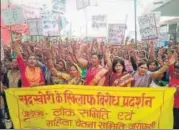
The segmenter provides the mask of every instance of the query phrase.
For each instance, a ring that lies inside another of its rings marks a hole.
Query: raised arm
[[[83,68],[87,68],[88,62],[86,59],[82,58],[83,51],[85,51],[87,46],[88,45],[81,45],[80,48],[80,50],[76,52],[78,53],[75,55],[78,65]]]
[[[112,68],[112,62],[110,57],[111,55],[110,50],[107,48],[105,51],[105,56],[106,64],[105,68],[109,70],[113,69]]]
[[[155,47],[153,41],[151,41],[149,45],[150,52],[149,56],[149,60],[155,60],[156,59],[155,52]]]
[[[168,67],[172,65],[175,63],[176,59],[176,57],[174,53],[173,55],[172,55],[168,58],[168,62],[163,65],[158,71],[152,72],[151,73],[151,77],[154,79],[159,77],[170,68]]]
[[[47,60],[47,65],[50,70],[51,70],[54,75],[60,78],[62,78],[66,80],[70,80],[70,75],[68,74],[57,71],[55,67],[54,66],[52,59],[52,54],[50,53],[50,49],[48,50],[47,48],[44,52],[44,56],[46,56]]]
[[[17,62],[21,73],[25,71],[26,66],[22,57],[22,55],[20,49],[20,42],[21,44],[20,38],[15,38],[15,39],[13,43],[13,48],[17,56]]]
[[[14,41],[13,42],[13,49],[15,52],[17,56],[22,56],[20,49],[20,44],[21,42],[19,37],[16,37]]]

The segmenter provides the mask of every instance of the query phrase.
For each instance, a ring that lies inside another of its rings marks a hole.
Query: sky
[[[92,32],[90,20],[92,15],[104,14],[107,15],[108,23],[126,23],[128,27],[127,32],[128,33],[130,33],[130,31],[134,32],[134,10],[133,1],[129,0],[98,0],[98,6],[96,6],[88,7],[87,9],[77,10],[76,9],[76,4],[75,0],[69,0],[68,3],[67,10],[66,15],[67,13],[67,17],[71,22],[72,20],[72,32],[77,35],[77,34],[80,36],[85,36],[86,32],[86,16],[87,14],[88,28],[88,35],[91,36],[95,35],[97,34]],[[137,12],[139,16],[140,14],[141,16],[141,8],[139,9],[139,7]],[[99,32],[102,36],[105,33],[102,29],[101,32]]]

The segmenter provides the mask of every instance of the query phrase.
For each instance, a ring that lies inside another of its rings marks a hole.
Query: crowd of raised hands
[[[11,88],[32,87],[36,87],[49,85],[62,84],[82,85],[89,86],[120,87],[175,87],[176,89],[174,105],[174,108],[179,108],[179,44],[172,41],[169,42],[168,47],[158,47],[154,40],[139,42],[136,44],[131,41],[127,41],[123,44],[109,44],[102,42],[98,42],[95,39],[91,42],[84,40],[78,40],[70,39],[51,41],[47,38],[38,42],[21,42],[21,38],[17,36],[13,41],[12,46],[4,46],[4,60],[1,61],[1,76],[3,89]],[[178,128],[177,123],[177,119],[173,120],[176,124],[175,128]],[[175,111],[174,118],[178,116]]]
[[[126,41],[123,45],[113,44],[107,44],[103,42],[97,42],[95,39],[91,42],[84,40],[78,41],[70,39],[51,41],[47,38],[38,42],[21,42],[20,37],[16,37],[13,42],[12,46],[9,47],[5,46],[4,48],[5,58],[3,62],[4,67],[6,71],[10,68],[10,59],[16,58],[18,56],[22,56],[24,63],[28,65],[31,61],[28,62],[30,56],[35,56],[36,61],[35,66],[41,67],[45,66],[45,69],[43,69],[44,80],[47,82],[41,85],[49,84],[56,84],[61,83],[65,84],[67,83],[78,84],[78,83],[69,82],[70,79],[72,79],[73,72],[70,71],[74,68],[80,73],[81,81],[79,84],[92,85],[111,86],[126,86],[136,86],[149,87],[153,79],[161,80],[162,79],[167,83],[161,86],[168,86],[170,74],[168,76],[166,72],[169,70],[170,65],[174,65],[177,67],[178,63],[179,49],[179,44],[175,43],[171,41],[167,48],[161,47],[157,47],[154,41],[141,42],[136,44]],[[102,68],[107,70],[99,76],[96,76],[97,72],[90,78],[95,78],[96,82],[94,83],[86,83],[89,77],[88,70],[95,68],[97,69]],[[146,75],[149,70],[151,79],[142,79],[145,80],[150,80],[149,83],[145,84],[140,81],[142,83],[136,83],[135,78],[138,79],[136,76],[141,75],[143,71]],[[126,73],[131,75],[133,78],[130,84],[126,84],[122,79],[121,75],[127,74]],[[45,77],[47,70],[51,71],[51,75],[49,79]],[[55,81],[55,77],[61,79],[66,80],[62,82]],[[102,82],[97,78],[102,78],[105,77],[105,78]],[[117,81],[114,83],[115,79],[119,79],[122,81]],[[122,66],[122,71],[120,70],[120,66]],[[121,65],[117,68],[118,63]],[[143,70],[139,68],[142,66]]]

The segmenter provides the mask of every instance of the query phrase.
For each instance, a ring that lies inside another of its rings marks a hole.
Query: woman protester
[[[79,57],[81,56],[80,54],[76,57],[77,61],[77,63],[78,63],[80,67],[85,68],[87,68],[86,76],[85,81],[85,85],[99,86],[103,86],[105,84],[106,76],[105,76],[108,71],[108,70],[110,66],[111,65],[109,65],[105,67],[101,66],[100,63],[101,65],[101,60],[102,58],[100,54],[96,52],[95,52],[91,54],[90,60],[86,60],[86,59]],[[110,59],[110,55],[108,55],[110,54],[106,55],[106,63],[109,63]],[[85,50],[85,48],[81,49],[84,50]]]
[[[58,71],[65,73],[66,73],[67,69],[67,66],[65,60],[59,60],[56,65],[55,63],[54,66],[57,70]],[[65,79],[57,77],[55,76],[57,75],[52,74],[51,76],[52,84],[66,84],[66,83]]]
[[[109,77],[109,86],[125,87],[131,87],[132,83],[134,80],[132,76],[128,73],[126,72],[124,60],[123,60],[119,58],[114,58],[112,65],[112,72],[110,76]]]
[[[166,87],[169,82],[169,75],[167,70],[166,72],[165,72],[160,76],[157,78],[153,79],[150,85],[150,87]],[[151,60],[153,61],[149,61],[147,64],[148,69],[150,72],[154,72],[159,70],[160,69],[159,64],[156,60]]]
[[[134,71],[132,75],[134,79],[134,85],[132,86],[137,87],[149,87],[152,81],[152,79],[155,79],[161,77],[161,75],[169,69],[169,66],[175,63],[175,57],[173,54],[168,61],[168,62],[163,65],[160,69],[154,72],[152,72],[148,71],[147,63],[145,62],[141,62],[138,64],[138,68],[136,72],[135,73]]]
[[[169,87],[173,87],[176,88],[176,92],[174,96],[174,107],[173,111],[174,117],[174,129],[179,129],[179,61],[174,64],[170,65],[169,71],[170,73],[170,78]]]
[[[9,63],[10,68],[4,76],[3,81],[3,85],[7,88],[16,88],[21,87],[20,72],[18,67],[17,60],[15,59],[10,59],[10,65]]]
[[[45,55],[47,59],[47,65],[48,67],[51,71],[53,75],[60,79],[64,79],[65,80],[67,84],[82,85],[84,82],[81,76],[81,71],[79,67],[74,63],[71,63],[71,65],[69,65],[69,73],[63,72],[61,70],[61,72],[56,69],[53,63],[52,56],[52,55],[49,49],[46,49],[44,53],[44,57]]]
[[[27,64],[25,64],[22,56],[20,50],[20,44],[21,42],[19,37],[17,38],[16,38],[13,44],[13,47],[15,52],[17,56],[17,62],[20,70],[22,85],[22,87],[31,87],[40,86],[45,84],[44,77],[43,73],[40,67],[36,67],[37,63],[37,59],[36,59],[35,55],[31,54],[29,56],[27,59]]]

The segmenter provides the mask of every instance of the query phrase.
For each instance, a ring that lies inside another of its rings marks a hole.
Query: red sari
[[[114,73],[112,73],[110,77],[109,85],[111,86],[124,87],[131,87],[134,80],[134,79],[131,75],[127,73],[123,73],[121,76],[117,77],[118,76]]]
[[[179,85],[179,80],[175,77],[174,70],[174,65],[171,65],[169,69],[170,74],[170,78],[169,87],[175,87],[173,86]],[[179,94],[175,94],[174,99],[174,108],[179,108]]]
[[[93,68],[89,68],[87,71],[85,82],[85,85],[97,85],[101,83],[99,82],[101,82],[104,77],[105,79],[105,74],[109,71],[107,70],[106,69],[102,67],[99,67],[94,69]]]

